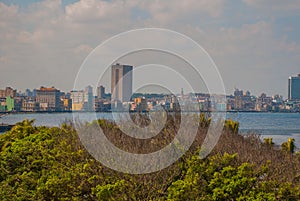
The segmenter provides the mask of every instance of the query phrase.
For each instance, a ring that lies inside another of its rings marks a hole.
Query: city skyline
[[[171,3],[163,1],[150,2],[144,1],[130,1],[70,0],[66,1],[54,0],[41,1],[37,0],[26,1],[16,0],[11,1],[5,0],[0,2],[1,36],[0,58],[1,72],[0,87],[10,86],[23,90],[43,85],[48,86],[55,86],[65,91],[71,90],[81,65],[88,54],[96,47],[107,39],[125,31],[138,28],[157,27],[170,29],[186,35],[201,45],[209,54],[216,63],[224,82],[227,94],[231,93],[234,88],[250,89],[255,95],[264,91],[268,94],[281,94],[287,98],[287,84],[286,77],[299,73],[300,57],[299,20],[300,2],[290,0],[286,1],[273,0],[257,1],[244,0],[238,1],[211,1],[207,0],[193,1],[175,1]],[[169,80],[180,93],[180,87],[176,80]],[[132,65],[137,66],[134,62]],[[154,72],[151,76],[155,76]]]
[[[129,94],[139,93],[141,92],[136,92],[132,91],[133,79],[133,66],[126,64],[121,64],[117,63],[111,66],[111,83],[106,83],[107,85],[100,83],[96,86],[89,85],[85,87],[92,86],[92,91],[95,96],[99,97],[103,96],[104,92],[110,84],[111,87],[109,91],[113,91],[111,89],[115,88],[117,92],[115,94],[116,98],[112,98],[121,101],[120,97],[122,97],[122,91],[125,89],[119,90],[118,88],[122,88],[130,86],[130,89],[126,91],[125,99],[128,100]],[[231,93],[227,93],[226,96],[234,95],[236,90],[241,90],[245,92],[249,92],[256,97],[258,97],[262,94],[267,94],[272,96],[277,95],[283,96],[284,99],[288,99],[292,100],[290,94],[292,93],[291,88],[291,80],[293,79],[294,82],[297,81],[297,87],[294,86],[293,93],[297,92],[297,100],[300,96],[299,94],[300,84],[298,84],[300,81],[299,76],[300,78],[300,73],[293,76],[294,75],[289,76],[286,80],[287,80],[287,92],[288,96],[284,98],[283,94],[278,93],[270,94],[266,93],[266,91],[262,91],[257,94],[254,94],[251,89],[245,89],[238,87],[233,88]],[[25,93],[29,90],[37,90],[40,88],[44,88],[45,85],[41,85],[41,86],[33,88],[25,88],[24,92],[18,88],[11,86],[6,86],[1,88],[6,88],[15,89],[14,94],[19,93]],[[116,68],[119,70],[123,68],[123,67],[127,67],[123,75],[123,70],[119,71],[118,75],[117,77]],[[82,90],[84,89],[68,89],[70,90],[63,91],[68,93],[73,91]],[[181,94],[184,88],[180,88],[176,94]],[[149,94],[153,93],[153,94],[157,93],[158,94],[165,94],[158,92],[150,92],[149,90]],[[197,91],[194,93],[205,93],[207,92],[201,91]],[[126,78],[124,82],[123,80],[123,76]],[[127,83],[123,86],[123,82]],[[128,73],[127,77],[124,75]],[[122,81],[118,84],[116,84],[120,81]],[[190,93],[188,90],[186,93]],[[51,86],[52,88],[55,86]]]
[[[174,112],[175,111],[234,111],[279,112],[300,112],[300,73],[296,77],[290,76],[288,79],[288,99],[284,100],[282,95],[277,94],[270,96],[264,93],[258,96],[253,96],[249,90],[246,91],[235,88],[233,95],[227,95],[226,101],[221,94],[212,94],[200,92],[189,93],[184,93],[183,87],[180,94],[166,93],[157,94],[150,91],[143,92],[139,91],[132,92],[133,82],[133,66],[116,63],[111,66],[111,94],[105,94],[105,88],[102,84],[94,89],[91,85],[86,86],[83,90],[74,89],[66,93],[54,87],[46,87],[42,86],[38,89],[30,90],[27,88],[25,94],[19,94],[16,89],[9,87],[0,90],[0,112],[54,112],[85,111],[90,112],[94,111],[101,112],[107,112],[115,110],[138,112],[145,112],[157,109],[157,105],[161,105],[168,111]],[[185,103],[180,106],[180,102]]]

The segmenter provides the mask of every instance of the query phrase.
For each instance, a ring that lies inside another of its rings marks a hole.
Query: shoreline
[[[0,111],[0,118],[3,116],[14,114],[49,114],[54,113],[52,114],[63,113],[112,113],[112,111],[32,111],[28,112],[26,111],[10,112],[6,112]],[[256,111],[242,110],[238,110],[220,111],[215,111],[204,110],[200,111],[182,111],[182,113],[193,113],[197,112],[204,113],[224,113],[222,112],[229,113],[300,113],[299,111],[295,112],[296,111]],[[128,111],[113,111],[116,113],[125,113]],[[140,112],[134,111],[130,111],[130,113],[138,113]],[[149,111],[147,112],[142,112],[144,113],[155,112],[153,111]],[[173,113],[177,111],[169,111],[169,113]]]

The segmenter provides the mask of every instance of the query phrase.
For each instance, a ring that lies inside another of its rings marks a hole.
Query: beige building
[[[111,99],[112,101],[129,102],[132,94],[132,74],[133,66],[127,65],[121,65],[117,63],[118,64],[112,65],[111,78]]]
[[[57,89],[53,87],[49,88],[41,87],[40,89],[36,91],[36,102],[40,103],[39,104],[40,110],[45,111],[61,111],[61,105],[60,94],[61,96],[60,90]]]
[[[24,100],[22,103],[22,109],[21,109],[22,111],[31,112],[38,111],[39,109],[39,104],[37,102],[30,100]]]

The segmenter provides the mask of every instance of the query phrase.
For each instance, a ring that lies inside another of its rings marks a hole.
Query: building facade
[[[294,76],[289,77],[288,84],[288,99],[291,100],[300,100],[300,74],[297,75],[299,76],[293,77]]]
[[[28,112],[32,112],[39,111],[39,103],[35,102],[37,101],[30,100],[26,100],[22,102],[22,107],[21,111]]]
[[[84,102],[85,98],[84,97],[84,90],[75,90],[71,91],[72,108],[72,111],[79,111],[83,110]]]
[[[93,88],[91,86],[87,86],[84,91],[84,110],[87,111],[93,111],[94,109],[94,103]]]
[[[15,90],[10,87],[6,87],[5,89],[1,89],[0,92],[0,98],[4,98],[8,97],[8,96],[13,98],[16,97],[16,90]]]
[[[132,94],[132,74],[133,66],[127,65],[121,65],[117,63],[118,64],[112,65],[111,78],[111,100],[114,102],[129,102]]]
[[[71,95],[70,96],[72,103],[72,110],[75,111],[93,111],[94,109],[94,102],[93,93],[93,89],[91,86],[87,86],[84,90],[75,90],[71,91]]]
[[[41,87],[40,89],[36,91],[36,102],[40,104],[39,105],[40,110],[45,111],[61,111],[61,102],[60,97],[61,93],[60,90],[57,89],[53,87],[49,88]]]
[[[97,88],[97,98],[100,99],[104,99],[105,97],[105,87],[101,85],[98,87]]]

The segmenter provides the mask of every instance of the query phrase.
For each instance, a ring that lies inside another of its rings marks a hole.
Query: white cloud
[[[0,15],[1,19],[5,20],[6,18],[6,20],[10,18],[15,16],[18,12],[18,6],[12,5],[8,6],[5,4],[1,2],[0,3],[0,12],[1,10]]]
[[[300,10],[300,1],[296,0],[257,0],[243,0],[247,5],[256,7],[257,8],[261,8],[269,10],[278,11],[293,11]]]
[[[66,6],[65,10],[67,19],[72,21],[84,23],[89,23],[94,22],[99,20],[112,19],[117,19],[121,20],[130,16],[130,12],[127,11],[128,7],[130,10],[130,4],[128,4],[124,1],[114,1],[110,2],[106,1],[90,0],[82,0],[80,1],[70,5]]]
[[[203,16],[209,16],[214,18],[219,17],[222,13],[225,1],[223,0],[217,0],[213,1],[207,0],[188,0],[184,1],[178,0],[170,1],[156,0],[154,1],[143,1],[139,4],[140,8],[145,10],[150,13],[151,17],[154,22],[159,23],[165,25],[169,23],[173,23],[177,21],[182,21],[191,20],[191,16],[193,18]]]
[[[62,8],[61,0],[48,0],[32,4],[27,8],[20,8],[14,5],[8,6],[0,2],[0,60],[1,70],[5,67],[6,71],[1,71],[1,87],[15,79],[15,87],[22,89],[22,87],[34,88],[42,84],[50,84],[67,91],[72,88],[74,78],[82,62],[89,52],[103,41],[119,33],[133,28],[154,27],[160,27],[173,29],[178,32],[186,34],[204,46],[215,60],[222,70],[229,92],[236,84],[249,89],[256,88],[258,92],[266,82],[263,77],[268,75],[270,79],[277,79],[276,70],[269,71],[273,68],[281,72],[281,79],[289,73],[293,74],[298,72],[282,72],[282,63],[291,66],[288,71],[295,71],[299,57],[300,47],[299,42],[290,40],[281,33],[274,33],[273,20],[276,20],[276,12],[273,19],[263,19],[255,21],[257,12],[261,12],[261,9],[275,11],[282,11],[289,14],[300,9],[300,2],[290,0],[286,1],[276,0],[272,1],[264,0],[243,0],[248,7],[254,8],[251,22],[238,21],[239,25],[232,24],[228,17],[231,13],[226,13],[226,6],[234,6],[223,0],[178,0],[170,1],[156,0],[152,1],[140,0],[131,0],[127,1],[119,0],[112,1],[90,0],[81,0]],[[29,79],[39,71],[41,75],[34,79]],[[250,76],[260,79],[255,84]],[[222,25],[213,22],[226,22]],[[243,78],[244,74],[250,75]],[[284,85],[280,91],[284,91]]]

